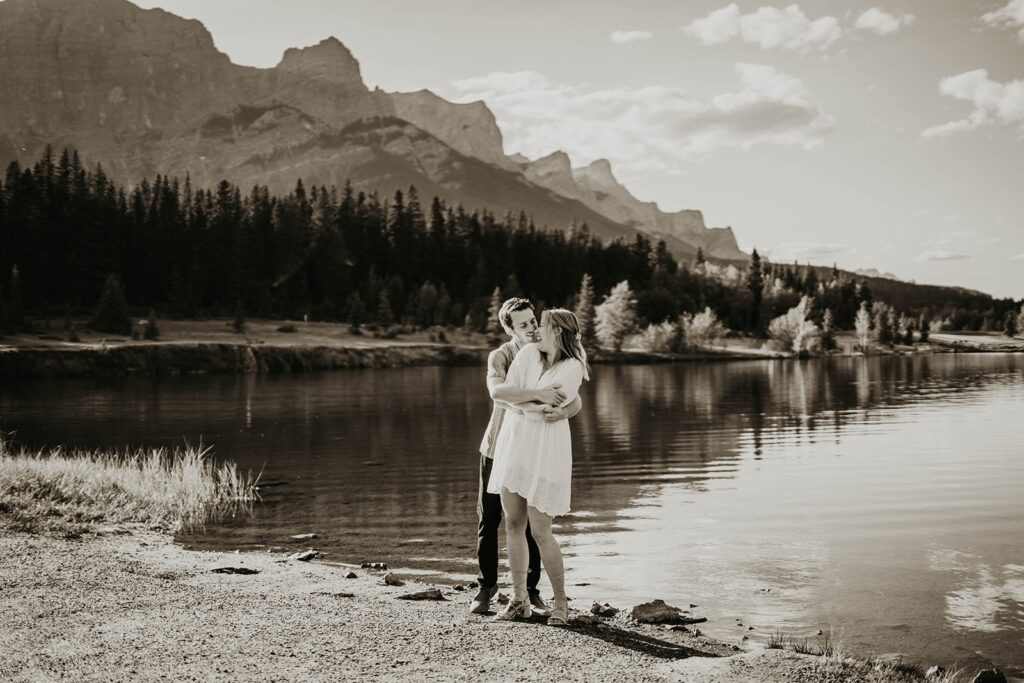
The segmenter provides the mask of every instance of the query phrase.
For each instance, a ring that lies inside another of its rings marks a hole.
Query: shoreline
[[[452,340],[437,331],[416,333],[393,339],[348,334],[344,326],[327,323],[298,323],[298,333],[287,334],[279,332],[277,321],[251,322],[252,329],[245,334],[226,332],[223,320],[166,323],[172,333],[165,339],[146,341],[105,337],[91,333],[75,343],[58,336],[47,334],[0,338],[0,377],[36,377],[205,374],[289,373],[349,369],[372,369],[423,366],[483,366],[492,345],[479,333],[450,332]],[[1024,352],[1024,340],[982,335],[935,333],[929,343],[911,346],[873,347],[867,354],[853,349],[852,335],[843,332],[838,338],[840,350],[808,357],[820,358],[957,353]],[[751,346],[759,340],[729,339],[724,344],[700,351],[683,353],[660,353],[629,349],[618,352],[594,351],[589,357],[595,364],[645,364],[755,360],[796,360],[799,356]]]
[[[868,678],[872,665],[838,655],[818,656],[744,643],[744,649],[683,629],[635,623],[627,617],[628,605],[613,619],[583,618],[574,610],[570,628],[547,627],[542,621],[503,622],[467,612],[474,591],[438,585],[443,601],[401,601],[398,596],[431,588],[395,570],[405,586],[384,585],[384,573],[339,563],[301,562],[266,552],[187,551],[162,532],[135,526],[104,527],[76,541],[0,530],[0,606],[10,618],[0,633],[0,679],[17,681],[72,676],[80,680],[150,680],[165,676],[211,680],[356,680],[371,676],[387,680],[690,681],[705,683],[772,683],[795,680],[866,681],[922,680],[920,673],[902,678]],[[224,566],[249,570],[251,574],[213,573]],[[346,578],[351,567],[357,578]]]

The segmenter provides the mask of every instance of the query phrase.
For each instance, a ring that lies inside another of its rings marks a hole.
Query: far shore
[[[140,374],[186,374],[298,372],[320,370],[438,365],[446,366],[483,365],[488,352],[501,341],[455,327],[418,330],[393,328],[390,334],[369,327],[354,335],[347,324],[273,320],[248,320],[243,331],[236,332],[230,319],[159,321],[160,338],[149,340],[92,332],[78,322],[73,333],[54,323],[35,332],[0,337],[0,376],[90,376]],[[934,332],[928,342],[888,346],[872,345],[866,354],[859,350],[852,332],[837,333],[837,350],[817,357],[978,352],[1024,352],[1024,339],[1006,337],[996,333]],[[780,359],[797,358],[795,354],[771,350],[762,338],[727,337],[704,349],[685,353],[656,353],[628,347],[620,352],[593,351],[590,360],[599,363],[648,363]]]

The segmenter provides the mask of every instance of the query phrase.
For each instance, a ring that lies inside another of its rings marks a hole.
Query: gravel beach
[[[164,533],[140,530],[111,530],[73,540],[6,532],[0,538],[0,681],[92,680],[115,681],[160,680],[320,680],[491,681],[700,681],[705,683],[858,680],[824,673],[822,658],[778,650],[737,651],[731,645],[662,627],[629,623],[623,614],[599,624],[575,623],[569,628],[547,627],[542,621],[507,623],[467,613],[473,591],[440,586],[444,601],[407,601],[397,596],[429,588],[407,577],[405,586],[384,586],[383,572],[354,568],[357,578],[346,578],[350,567],[292,560],[278,554],[193,552],[178,546]],[[224,567],[256,570],[255,574],[214,573]]]

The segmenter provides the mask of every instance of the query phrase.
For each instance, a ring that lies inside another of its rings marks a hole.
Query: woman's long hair
[[[556,343],[561,355],[568,358],[575,358],[583,364],[583,375],[585,380],[589,381],[590,375],[586,352],[582,345],[579,322],[575,314],[567,309],[547,309],[542,313],[540,322],[541,326],[550,325],[556,332]]]

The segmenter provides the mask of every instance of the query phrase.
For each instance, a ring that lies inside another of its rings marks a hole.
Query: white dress
[[[503,487],[524,497],[529,505],[552,517],[570,512],[570,502],[572,461],[570,428],[567,419],[551,423],[544,421],[541,413],[508,411],[496,440],[492,469],[487,489],[489,493],[499,494]],[[566,406],[577,397],[583,378],[583,365],[578,359],[565,358],[544,372],[541,352],[536,344],[528,344],[521,349],[509,367],[505,382],[526,389],[541,389],[558,383],[566,398],[561,405]]]

